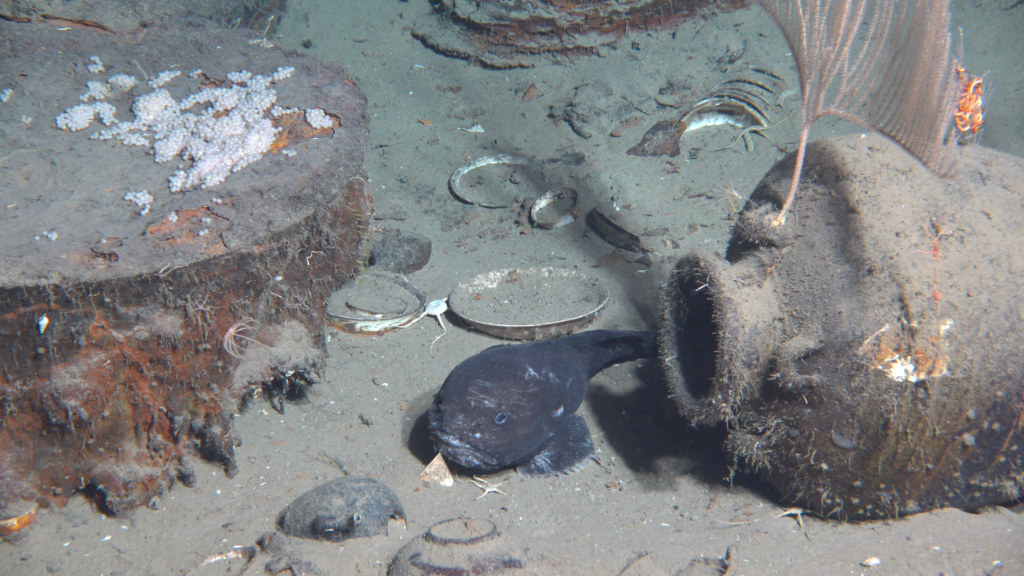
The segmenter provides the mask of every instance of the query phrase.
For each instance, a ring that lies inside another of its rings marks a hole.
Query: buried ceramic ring
[[[498,534],[496,525],[489,520],[469,518],[457,518],[440,522],[431,527],[425,535],[427,540],[440,545],[471,545],[495,538]]]
[[[498,270],[481,274],[457,285],[448,296],[449,311],[464,325],[494,337],[514,340],[533,341],[564,336],[588,326],[607,303],[610,297],[609,290],[594,278],[567,269],[544,267],[538,268]],[[487,308],[491,313],[500,306],[494,295],[499,287],[525,285],[539,285],[550,291],[565,293],[575,284],[577,290],[584,290],[577,305],[584,302],[589,303],[582,309],[570,310],[560,309],[555,312],[569,316],[553,320],[516,324],[512,324],[489,317],[483,318],[479,317],[478,299],[488,303]]]
[[[325,311],[326,322],[338,330],[354,334],[371,335],[378,335],[408,325],[422,317],[428,304],[426,296],[420,289],[401,278],[380,274],[371,273],[363,275],[365,277],[381,279],[395,284],[404,289],[414,296],[417,301],[416,307],[411,311],[403,311],[395,314],[379,313],[352,308],[361,314],[360,316],[346,316]]]
[[[476,202],[468,198],[461,189],[461,178],[467,173],[480,167],[497,164],[514,165],[534,165],[535,161],[526,157],[508,154],[500,154],[500,155],[480,157],[470,163],[455,170],[449,180],[449,188],[453,196],[462,202],[486,208],[507,208],[517,205],[516,201],[508,204],[489,204],[481,202]]]
[[[581,210],[579,203],[579,198],[578,193],[575,189],[568,187],[561,187],[546,192],[536,200],[531,208],[530,213],[531,220],[539,227],[546,229],[555,229],[570,224],[579,218]],[[572,203],[568,210],[557,218],[550,220],[541,220],[538,216],[541,209],[556,201],[564,199],[570,199]]]

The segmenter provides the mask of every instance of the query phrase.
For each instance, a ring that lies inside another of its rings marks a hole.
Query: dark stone
[[[286,535],[337,542],[350,538],[367,537],[387,533],[388,521],[392,519],[405,521],[404,511],[397,497],[387,486],[373,479],[356,477],[341,477],[323,484],[301,495],[283,510],[279,518],[279,526]]]
[[[411,273],[422,269],[428,262],[431,256],[432,246],[430,239],[417,234],[409,234],[394,230],[383,232],[379,237],[375,239],[370,258],[370,265],[375,268],[400,273]]]

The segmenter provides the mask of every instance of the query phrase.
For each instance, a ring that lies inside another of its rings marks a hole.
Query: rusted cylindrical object
[[[193,474],[185,458],[194,453],[221,464],[229,476],[235,472],[231,419],[241,398],[263,381],[304,375],[314,381],[323,358],[322,326],[326,298],[352,275],[372,207],[360,169],[369,130],[365,98],[342,68],[251,44],[244,34],[212,30],[195,23],[167,33],[152,27],[145,35],[125,37],[86,26],[0,23],[0,33],[9,47],[0,58],[0,67],[18,78],[7,108],[36,118],[5,144],[19,148],[5,162],[5,193],[22,195],[3,212],[8,237],[0,263],[0,507],[20,500],[58,503],[79,491],[94,494],[114,514],[147,503],[176,479],[189,484]],[[78,103],[87,79],[102,82],[117,72],[141,77],[135,92],[107,94],[123,121],[133,97],[150,92],[142,71],[203,70],[184,82],[222,87],[229,72],[271,73],[279,67],[294,67],[292,78],[276,87],[282,106],[320,107],[341,123],[325,132],[282,126],[270,153],[215,186],[173,195],[168,190],[168,176],[180,163],[158,164],[141,149],[89,139],[89,132],[65,132],[54,125],[54,115]],[[153,193],[152,210],[123,205],[122,195],[147,184]],[[27,229],[58,225],[53,241],[12,232],[34,217],[41,220]],[[108,70],[102,74],[85,68],[97,54]]]
[[[894,517],[949,506],[973,509],[1019,497],[1024,486],[1024,303],[1019,289],[1024,260],[1018,241],[1024,234],[1024,163],[1019,159],[978,147],[965,148],[960,178],[941,180],[881,136],[843,138],[811,145],[796,210],[780,228],[769,223],[788,188],[793,158],[783,161],[765,177],[739,218],[725,259],[696,253],[679,260],[666,293],[662,356],[675,398],[684,414],[696,424],[727,424],[726,448],[735,468],[761,474],[784,498],[832,517],[855,519]]]
[[[668,30],[687,20],[699,16],[702,10],[730,11],[743,7],[748,3],[743,0],[541,0],[442,0],[436,5],[437,19],[416,22],[412,34],[439,53],[478,62],[495,68],[528,67],[547,59],[594,53],[601,47],[614,42],[629,30]]]

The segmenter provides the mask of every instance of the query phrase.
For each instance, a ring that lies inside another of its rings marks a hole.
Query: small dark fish
[[[608,365],[657,355],[656,332],[594,330],[556,339],[526,344],[494,346],[462,362],[450,373],[430,408],[428,428],[436,449],[449,461],[468,468],[490,471],[516,466],[523,475],[540,476],[572,472],[582,468],[593,451],[589,430],[583,418],[575,413],[583,401],[590,378]]]

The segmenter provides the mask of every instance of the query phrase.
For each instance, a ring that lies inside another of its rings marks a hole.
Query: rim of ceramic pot
[[[432,542],[442,545],[471,545],[497,537],[498,533],[496,525],[489,520],[470,518],[456,518],[440,522],[432,526],[426,534],[426,538]]]

